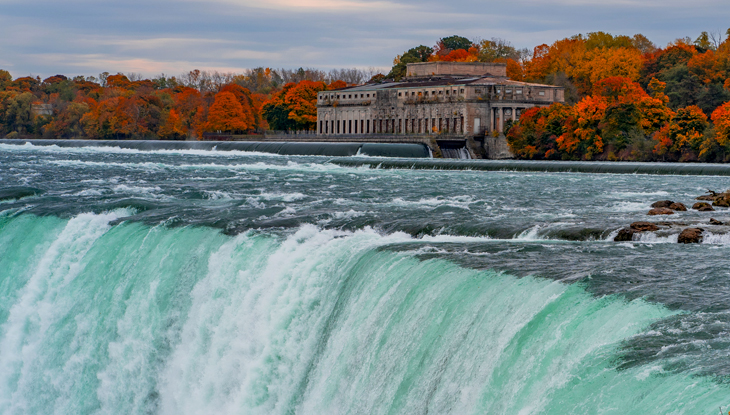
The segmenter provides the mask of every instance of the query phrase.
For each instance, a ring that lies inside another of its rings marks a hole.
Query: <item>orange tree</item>
[[[668,124],[659,131],[654,137],[656,143],[654,151],[656,154],[669,157],[670,159],[683,161],[696,160],[700,152],[705,139],[704,132],[708,126],[707,117],[699,107],[695,106],[689,106],[687,107],[678,109]]]
[[[173,108],[172,108],[163,115],[163,121],[158,131],[158,135],[160,138],[172,140],[181,140],[185,139],[186,133],[182,120],[178,112]]]
[[[209,109],[207,121],[204,127],[206,131],[241,132],[252,128],[252,125],[246,123],[245,118],[244,110],[237,98],[232,92],[222,91],[215,95],[215,100]]]
[[[254,100],[251,93],[248,89],[234,83],[223,86],[220,90],[220,92],[229,92],[234,94],[242,109],[244,116],[244,120],[251,130],[259,127],[260,121],[260,115],[255,110]]]
[[[572,115],[571,108],[556,102],[549,107],[533,107],[522,112],[519,123],[512,126],[507,133],[507,141],[513,153],[519,158],[536,159],[543,159],[560,158],[560,153],[556,139],[564,134],[566,124]]]
[[[730,148],[730,102],[728,102],[719,107],[712,113],[711,118],[715,128],[715,139],[717,143],[725,149]],[[724,162],[724,157],[722,157],[722,158]]]

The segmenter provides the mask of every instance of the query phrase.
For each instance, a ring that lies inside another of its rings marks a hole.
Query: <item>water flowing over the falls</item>
[[[385,234],[366,228],[352,232],[304,225],[287,235],[250,231],[230,237],[213,228],[156,226],[120,221],[131,212],[119,210],[99,214],[83,213],[67,219],[5,212],[0,218],[0,414],[464,414],[713,413],[728,402],[728,389],[706,377],[666,371],[659,362],[620,367],[620,349],[626,340],[646,331],[652,323],[678,313],[640,299],[630,301],[615,295],[592,296],[581,285],[465,268],[447,260],[418,258],[416,254],[425,241],[400,232]]]

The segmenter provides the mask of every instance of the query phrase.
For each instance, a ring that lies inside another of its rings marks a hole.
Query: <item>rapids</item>
[[[710,233],[702,245],[676,245],[676,232],[652,234],[630,243],[613,243],[616,230],[645,216],[651,201],[669,198],[688,203],[707,188],[726,190],[728,179],[714,176],[394,170],[339,166],[324,158],[233,152],[15,146],[0,144],[0,414],[509,414],[714,414],[730,405],[730,273],[727,267],[730,229],[707,224],[709,213],[689,211],[663,219],[684,226],[702,224]],[[730,211],[721,209],[710,216],[729,222]]]

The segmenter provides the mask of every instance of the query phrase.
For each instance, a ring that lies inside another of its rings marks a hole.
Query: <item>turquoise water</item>
[[[727,244],[723,227],[716,227],[704,245],[678,246],[674,230],[631,243],[611,243],[611,234],[644,212],[655,198],[686,199],[706,186],[718,188],[726,183],[720,178],[457,172],[379,171],[331,166],[326,159],[185,153],[0,148],[0,197],[0,304],[0,414],[677,414],[713,414],[729,405],[728,373]],[[669,220],[688,224],[708,219],[690,211]],[[728,214],[712,212],[720,220]]]

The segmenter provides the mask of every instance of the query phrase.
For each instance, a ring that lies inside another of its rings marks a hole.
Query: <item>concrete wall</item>
[[[470,76],[481,76],[488,74],[495,76],[507,76],[506,69],[506,64],[497,63],[465,62],[427,62],[423,63],[407,63],[407,77],[425,77],[433,75]]]

